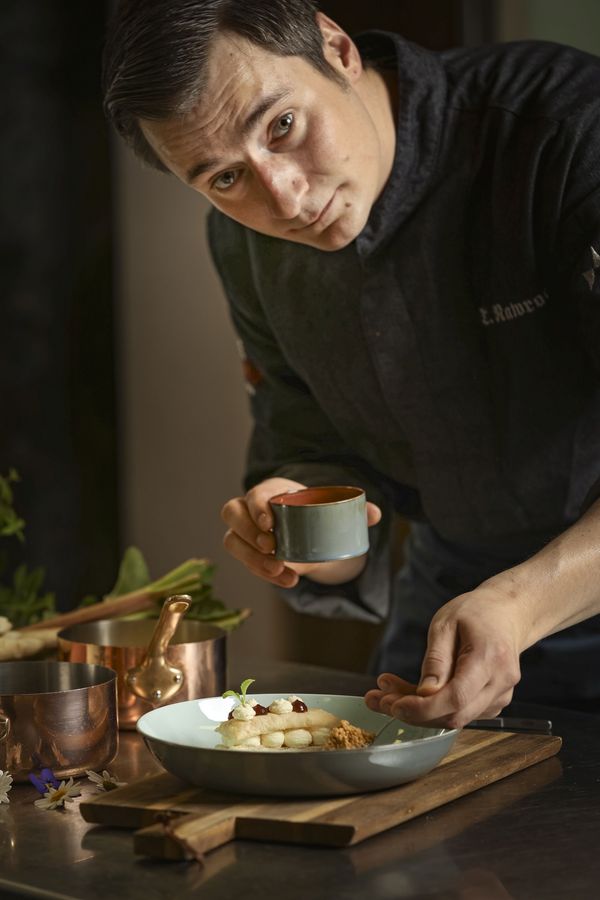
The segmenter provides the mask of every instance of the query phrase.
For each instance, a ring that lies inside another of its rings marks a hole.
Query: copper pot
[[[119,728],[133,730],[140,716],[153,708],[180,701],[218,695],[224,691],[226,674],[226,632],[219,628],[194,620],[180,621],[164,654],[165,663],[180,670],[182,674],[180,687],[176,694],[166,701],[157,698],[153,703],[135,694],[135,686],[127,677],[129,671],[143,664],[157,620],[98,620],[97,621],[68,627],[58,633],[58,652],[61,659],[105,665],[117,671],[118,718]]]
[[[0,663],[0,770],[8,771],[16,782],[26,780],[29,772],[51,767],[58,778],[65,778],[90,770],[102,770],[113,760],[118,748],[116,701],[116,672],[103,666],[49,661],[12,661]]]

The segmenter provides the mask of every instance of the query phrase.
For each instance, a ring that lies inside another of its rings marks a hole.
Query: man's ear
[[[363,66],[359,51],[349,35],[336,23],[322,12],[317,12],[316,18],[323,37],[323,52],[326,60],[334,69],[351,83],[356,82],[363,72]]]

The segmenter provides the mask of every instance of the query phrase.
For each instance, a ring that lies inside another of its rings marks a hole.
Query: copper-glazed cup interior
[[[321,487],[311,487],[285,492],[270,498],[270,503],[282,506],[308,506],[328,504],[335,504],[356,499],[365,493],[361,488],[349,486],[323,486]]]

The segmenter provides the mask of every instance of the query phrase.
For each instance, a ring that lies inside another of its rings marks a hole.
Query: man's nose
[[[262,188],[270,212],[275,218],[292,219],[298,216],[301,211],[302,200],[308,189],[308,182],[304,173],[294,162],[280,155],[273,155],[267,159],[255,163],[255,175]]]

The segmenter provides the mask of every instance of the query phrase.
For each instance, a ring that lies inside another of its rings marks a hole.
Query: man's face
[[[317,71],[301,57],[279,57],[237,36],[221,35],[214,40],[207,71],[207,85],[196,108],[184,118],[141,122],[142,130],[161,159],[176,176],[209,199],[211,203],[229,217],[258,232],[330,251],[345,247],[361,232],[389,174],[390,156],[357,82],[366,75],[326,45],[325,52],[347,83],[346,88]]]

